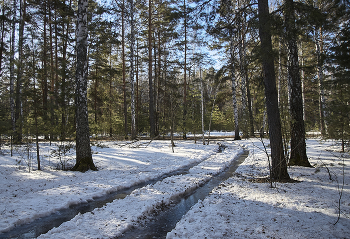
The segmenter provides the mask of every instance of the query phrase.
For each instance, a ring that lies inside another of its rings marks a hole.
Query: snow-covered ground
[[[215,143],[204,146],[199,142],[195,145],[193,141],[177,141],[174,154],[169,141],[154,141],[148,145],[146,141],[125,145],[121,142],[101,142],[92,148],[94,161],[99,171],[89,171],[85,173],[56,170],[56,167],[68,162],[74,163],[74,148],[59,160],[58,154],[51,154],[58,147],[46,143],[40,144],[42,171],[35,170],[34,150],[30,151],[28,161],[28,151],[24,148],[18,148],[13,157],[9,156],[9,149],[3,147],[0,157],[0,232],[8,231],[17,225],[32,221],[37,218],[77,203],[88,201],[98,196],[154,178],[195,162],[200,163],[191,169],[188,174],[169,177],[154,184],[136,190],[124,199],[117,200],[91,212],[82,214],[41,236],[39,238],[107,238],[120,235],[131,226],[136,224],[163,204],[168,204],[172,199],[208,181],[211,177],[225,168],[243,150],[238,144],[250,150],[248,158],[237,170],[235,176],[222,183],[204,200],[198,203],[186,214],[173,231],[168,234],[167,238],[350,238],[350,185],[350,155],[338,153],[339,149],[332,141],[308,140],[308,155],[314,168],[289,167],[290,176],[299,182],[286,184],[274,183],[272,189],[268,183],[255,183],[250,179],[268,176],[267,157],[260,141],[255,140],[229,141],[223,143],[229,147],[222,153],[215,153],[218,147]],[[341,219],[334,225],[338,218],[340,200]],[[28,165],[32,166],[30,173]]]
[[[268,172],[268,159],[259,140],[250,140],[242,141],[241,144],[246,146],[250,150],[250,154],[243,164],[236,170],[236,175],[224,182],[218,187],[204,200],[198,203],[183,217],[174,230],[167,235],[167,239],[184,238],[322,238],[350,238],[350,160],[349,155],[339,153],[339,146],[335,146],[331,141],[321,141],[312,139],[307,141],[307,153],[314,168],[290,167],[288,172],[292,178],[299,181],[298,183],[273,183],[273,189],[269,183],[254,183],[252,179],[266,176]],[[337,223],[340,205],[341,217]]]

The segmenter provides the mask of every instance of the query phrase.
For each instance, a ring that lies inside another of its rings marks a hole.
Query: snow
[[[56,170],[60,162],[74,163],[74,148],[61,160],[49,153],[58,146],[40,143],[42,171],[34,170],[36,166],[34,159],[28,160],[26,148],[18,148],[12,158],[9,154],[9,149],[4,146],[0,158],[0,216],[0,232],[5,232],[19,225],[49,214],[73,204],[89,201],[96,197],[152,179],[196,162],[200,164],[191,168],[187,174],[171,176],[152,184],[135,190],[123,199],[116,200],[90,212],[80,214],[38,238],[108,238],[118,236],[131,227],[140,223],[159,208],[170,203],[174,199],[203,184],[216,174],[226,168],[245,148],[249,150],[249,155],[236,171],[235,175],[222,183],[204,200],[197,203],[177,224],[175,229],[167,234],[167,238],[348,238],[350,231],[350,188],[349,184],[350,162],[350,155],[339,152],[340,147],[332,141],[322,141],[318,139],[307,140],[307,153],[314,168],[292,167],[288,169],[290,176],[299,182],[291,183],[273,183],[273,188],[267,183],[258,183],[254,179],[268,176],[268,161],[261,142],[257,139],[236,141],[227,140],[224,144],[228,147],[221,153],[217,153],[218,146],[214,143],[203,146],[200,141],[196,144],[192,141],[177,141],[174,154],[169,141],[153,141],[148,145],[148,141],[141,141],[137,143],[115,142],[101,142],[93,147],[93,161],[100,171],[89,171],[85,173]],[[340,202],[341,216],[337,223],[340,194],[341,198]],[[32,166],[29,173],[28,164]]]

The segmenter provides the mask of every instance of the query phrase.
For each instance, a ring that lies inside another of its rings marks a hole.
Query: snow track
[[[124,232],[133,226],[136,225],[150,214],[162,207],[171,203],[173,199],[182,195],[191,190],[195,189],[208,181],[215,175],[222,171],[243,151],[240,147],[227,143],[228,148],[224,152],[213,155],[196,166],[190,169],[188,174],[168,177],[152,185],[150,185],[134,190],[131,194],[120,200],[116,200],[102,207],[87,213],[78,215],[71,220],[64,223],[60,226],[51,230],[47,233],[40,236],[39,238],[107,238],[120,236]]]
[[[116,146],[113,142],[104,143],[103,147],[92,146],[94,152],[93,156],[95,164],[100,171],[89,171],[85,173],[56,170],[55,166],[60,163],[59,159],[51,157],[50,152],[56,147],[45,143],[40,146],[42,171],[34,170],[36,165],[32,162],[32,170],[28,173],[28,168],[20,153],[22,149],[17,148],[13,158],[3,147],[5,154],[0,156],[0,208],[0,238],[8,238],[13,232],[18,234],[19,229],[29,225],[28,229],[33,230],[28,223],[36,223],[36,219],[59,213],[69,207],[93,200],[104,195],[132,187],[151,180],[157,180],[161,177],[168,176],[182,168],[197,164],[214,154],[217,148],[215,144],[205,146],[188,141],[179,141],[173,154],[168,141],[155,141],[146,148],[133,148]],[[39,235],[44,232],[36,232],[35,236]]]

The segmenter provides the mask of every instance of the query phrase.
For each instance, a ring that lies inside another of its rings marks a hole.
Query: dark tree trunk
[[[1,27],[1,31],[0,48],[0,75],[1,77],[2,66],[3,52],[5,44],[4,43],[5,27],[5,8],[3,8],[2,15]]]
[[[231,80],[232,98],[234,115],[235,129],[235,135],[234,139],[236,140],[240,140],[241,139],[239,133],[239,125],[238,110],[237,103],[236,84],[237,86],[236,79],[235,63],[234,46],[234,38],[233,33],[231,28],[230,31],[230,68]]]
[[[26,2],[25,0],[21,0],[20,3],[20,15],[19,36],[19,59],[17,79],[16,86],[16,92],[15,105],[16,103],[15,112],[15,117],[16,127],[15,131],[14,140],[15,144],[18,144],[22,142],[22,86],[23,64],[23,56],[24,34],[25,17],[26,11]]]
[[[136,139],[136,116],[135,91],[134,70],[134,49],[135,41],[134,20],[134,4],[133,0],[130,0],[130,25],[131,29],[130,44],[130,72],[131,92],[131,135],[132,139]]]
[[[15,109],[14,90],[14,67],[15,61],[14,63],[15,47],[16,25],[16,9],[17,1],[15,0],[13,2],[13,11],[11,40],[11,44],[10,63],[10,100],[11,120],[12,131],[11,140],[11,157],[12,155],[12,141],[15,131],[16,127],[15,120]]]
[[[47,14],[47,3],[45,0],[45,2],[42,7],[43,7],[44,16],[43,29],[43,57],[42,61],[43,67],[43,74],[41,82],[43,95],[42,93],[43,114],[43,120],[45,123],[45,125],[49,123],[48,120],[48,113],[47,115],[48,109],[48,81],[47,83],[48,76],[48,72],[47,67],[48,69],[47,58],[47,53],[48,49],[47,42],[47,21],[48,23]],[[47,126],[44,126],[45,139],[48,139],[47,130]]]
[[[62,111],[61,116],[61,133],[60,140],[62,141],[66,140],[66,93],[66,89],[67,69],[66,71],[67,63],[67,50],[69,38],[69,27],[71,18],[67,15],[68,20],[66,24],[66,31],[63,43],[62,62],[62,69],[61,90],[61,107]],[[72,0],[70,0],[69,6],[70,8],[72,4]],[[62,29],[65,29],[65,26],[63,22],[62,25]]]
[[[187,139],[186,130],[187,132],[186,127],[187,109],[187,81],[186,76],[187,72],[187,21],[186,4],[186,0],[184,0],[183,4],[184,4],[184,34],[185,39],[184,46],[184,84],[183,103],[183,139]]]
[[[76,163],[72,170],[84,172],[90,169],[93,170],[97,170],[93,162],[91,150],[90,145],[88,116],[87,103],[87,75],[88,71],[87,66],[87,18],[88,0],[79,0],[78,6],[77,27],[77,44],[76,48],[77,54],[76,85]]]
[[[148,61],[149,65],[148,73],[149,75],[149,110],[150,130],[150,136],[151,138],[155,137],[155,125],[154,106],[154,98],[153,89],[152,70],[152,0],[149,0],[149,9],[148,15],[149,13],[148,24],[148,51],[149,57]]]
[[[249,118],[249,122],[250,128],[249,126],[250,132],[250,136],[253,137],[254,135],[254,119],[252,109],[251,99],[250,86],[250,82],[248,77],[247,79],[247,83],[246,81],[247,87],[247,92],[248,108]]]
[[[291,154],[290,158],[289,165],[294,165],[311,167],[306,154],[305,129],[303,117],[303,109],[302,94],[301,81],[299,69],[298,52],[296,37],[295,19],[294,12],[293,0],[285,0],[285,22],[286,36],[288,44],[288,79],[290,87],[290,102],[291,124]]]
[[[272,165],[270,178],[277,180],[283,180],[290,179],[287,169],[287,164],[284,155],[282,138],[280,116],[278,105],[278,96],[277,92],[272,47],[270,25],[270,20],[268,4],[268,0],[258,0],[259,22],[259,34],[261,42],[261,57],[263,65],[264,78],[266,102],[267,111],[269,128],[269,132],[271,151]]]
[[[128,132],[127,117],[127,113],[126,86],[125,66],[125,36],[124,23],[125,5],[124,0],[123,0],[122,7],[122,69],[123,87],[123,100],[124,118],[124,132],[125,140],[128,136]]]

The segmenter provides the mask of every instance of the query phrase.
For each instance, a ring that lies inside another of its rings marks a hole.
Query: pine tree
[[[327,82],[327,89],[332,92],[329,96],[327,107],[327,115],[328,137],[334,139],[341,140],[342,150],[344,153],[346,141],[350,142],[350,64],[349,60],[350,50],[350,23],[349,18],[350,9],[344,15],[345,21],[341,22],[343,27],[338,36],[334,41],[331,50],[332,53],[329,60],[331,64],[328,70],[332,72],[332,77]]]
[[[267,113],[268,118],[270,143],[271,148],[272,168],[270,178],[277,180],[286,180],[290,179],[287,169],[287,165],[283,149],[280,115],[278,107],[278,99],[277,94],[273,54],[272,50],[271,33],[270,26],[271,28],[271,22],[269,12],[268,0],[258,0],[259,22],[259,34],[261,42],[261,55],[263,66],[265,90]]]
[[[285,20],[286,38],[287,43],[289,52],[288,53],[288,75],[290,91],[290,102],[291,124],[291,153],[290,157],[289,164],[294,166],[296,165],[300,166],[311,167],[306,154],[305,129],[303,117],[303,113],[302,92],[300,74],[299,68],[298,51],[296,36],[297,36],[296,32],[295,19],[294,4],[293,0],[285,0],[284,13]]]

